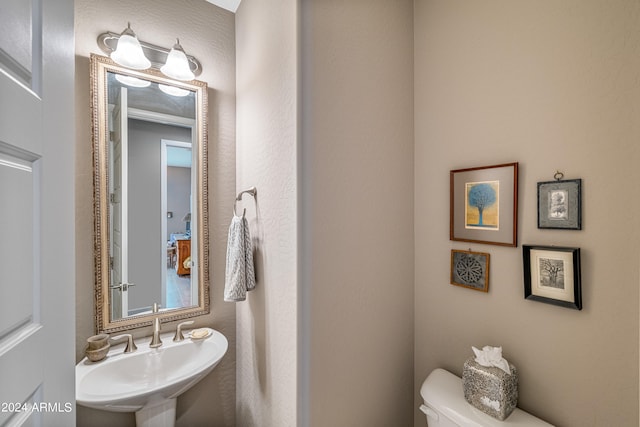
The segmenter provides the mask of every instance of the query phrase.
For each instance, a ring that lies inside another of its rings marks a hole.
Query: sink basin
[[[175,412],[176,398],[194,385],[215,368],[228,349],[227,339],[219,332],[209,328],[209,336],[199,340],[188,338],[180,342],[172,342],[173,333],[161,334],[163,345],[158,348],[149,348],[150,338],[144,338],[145,342],[141,343],[142,339],[138,339],[138,350],[128,354],[124,354],[124,345],[111,349],[104,360],[97,362],[92,362],[85,358],[76,365],[76,400],[79,405],[103,410],[121,412],[136,412],[137,426],[172,426],[175,421]]]

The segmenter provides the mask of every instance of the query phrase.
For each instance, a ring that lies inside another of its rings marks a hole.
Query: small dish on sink
[[[195,329],[191,331],[190,332],[190,338],[194,341],[198,341],[203,340],[211,336],[213,332],[213,330],[209,328],[198,328],[200,329]]]

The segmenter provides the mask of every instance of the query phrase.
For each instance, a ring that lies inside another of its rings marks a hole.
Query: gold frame
[[[489,292],[490,258],[490,254],[482,252],[474,252],[469,249],[468,251],[451,249],[450,268],[450,284],[482,292]],[[461,257],[466,256],[474,258],[480,258],[484,260],[484,267],[481,262],[475,264],[482,267],[482,275],[480,284],[476,282],[472,283],[465,281],[462,277],[457,277],[455,261],[457,255]]]
[[[109,295],[110,272],[109,235],[108,146],[108,111],[106,91],[106,79],[108,71],[119,73],[181,88],[196,92],[196,127],[198,145],[196,154],[197,222],[198,275],[198,306],[168,310],[160,314],[161,321],[166,322],[188,318],[210,313],[209,276],[209,264],[208,231],[208,164],[207,83],[200,81],[180,82],[166,78],[156,70],[135,71],[119,66],[107,57],[91,54],[91,99],[94,194],[94,243],[95,277],[94,297],[95,307],[95,333],[109,333],[152,325],[153,314],[136,315],[116,320],[110,319],[109,299],[105,296]]]

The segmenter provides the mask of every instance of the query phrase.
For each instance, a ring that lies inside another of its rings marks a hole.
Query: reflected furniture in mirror
[[[175,266],[176,272],[179,276],[187,275],[190,274],[190,262],[189,262],[191,251],[191,243],[190,239],[181,239],[176,241],[176,262]]]
[[[208,313],[210,309],[209,293],[207,179],[207,84],[196,80],[187,82],[172,80],[155,70],[136,71],[119,66],[107,57],[91,55],[92,128],[94,161],[95,299],[95,333],[112,332],[151,325],[153,303],[160,303],[162,321],[178,320]]]

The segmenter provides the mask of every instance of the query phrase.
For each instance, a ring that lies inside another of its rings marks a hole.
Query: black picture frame
[[[524,287],[524,295],[525,299],[537,301],[578,310],[582,310],[581,270],[580,248],[530,245],[523,245]]]
[[[578,230],[582,230],[582,202],[581,198],[582,186],[582,179],[576,179],[572,180],[561,180],[542,182],[538,182],[538,229],[555,229]]]

